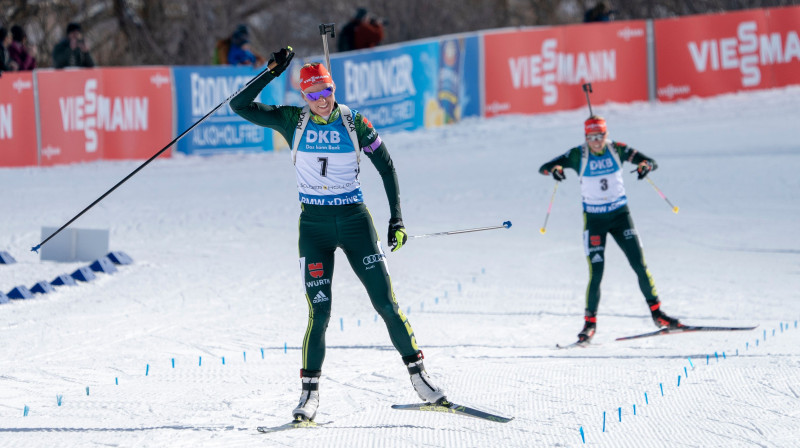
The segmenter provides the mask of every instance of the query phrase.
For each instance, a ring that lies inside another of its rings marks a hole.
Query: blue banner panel
[[[196,67],[176,67],[172,69],[175,84],[178,134],[184,131],[241,88],[262,70],[263,68],[219,66],[200,66]],[[224,153],[270,151],[287,145],[282,136],[267,128],[251,124],[234,113],[227,104],[209,117],[178,142],[177,150],[186,154],[206,155]],[[255,100],[267,104],[280,104],[284,94],[284,82],[271,82]]]

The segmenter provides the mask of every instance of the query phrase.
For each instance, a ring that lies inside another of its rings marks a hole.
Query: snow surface
[[[625,173],[630,205],[665,311],[690,324],[760,325],[755,331],[679,335],[620,342],[614,338],[655,329],[630,267],[616,244],[609,244],[595,347],[560,351],[554,345],[572,342],[581,327],[588,268],[583,253],[579,188],[572,170],[558,189],[545,235],[539,234],[555,182],[535,172],[540,164],[581,142],[584,111],[467,121],[447,128],[384,135],[399,173],[405,222],[412,235],[513,222],[513,228],[414,240],[388,258],[398,302],[407,312],[431,374],[454,401],[516,418],[507,425],[458,416],[392,410],[390,404],[418,402],[397,353],[345,258],[338,253],[328,351],[321,386],[320,427],[263,435],[254,428],[286,423],[299,396],[300,347],[308,318],[297,266],[297,192],[288,153],[176,158],[154,162],[72,225],[80,228],[110,228],[112,249],[130,254],[135,263],[91,282],[0,306],[0,446],[130,446],[465,447],[582,446],[581,428],[588,446],[797,447],[800,422],[800,268],[798,239],[800,172],[800,87],[668,104],[597,105],[594,110],[607,117],[612,135],[655,158],[660,168],[650,178],[681,211],[675,215],[649,184]],[[128,161],[39,168],[0,169],[0,250],[9,251],[19,263],[0,266],[0,290],[52,279],[86,264],[42,262],[29,249],[40,242],[41,226],[60,226],[142,162]],[[361,173],[366,198],[382,236],[386,231],[388,208],[378,174],[366,159]]]

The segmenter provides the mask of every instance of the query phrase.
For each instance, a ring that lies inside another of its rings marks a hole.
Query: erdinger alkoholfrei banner
[[[331,60],[332,76],[337,86],[336,97],[338,101],[360,112],[371,121],[379,132],[417,129],[425,126],[430,127],[457,121],[466,116],[476,116],[480,114],[479,83],[479,42],[477,36],[453,37],[444,40],[393,46],[383,50],[333,56]]]
[[[591,82],[593,87],[592,104],[598,104],[609,101],[628,102],[648,99],[646,21],[628,21],[484,33],[484,56],[485,116],[520,113],[527,114],[551,112],[585,106],[585,97],[580,85]]]
[[[37,153],[36,126],[32,72],[4,72],[0,78],[0,167],[36,166],[38,162]]]
[[[177,114],[177,133],[183,132],[240,89],[263,70],[263,68],[222,66],[198,67],[173,67],[176,92]],[[254,152],[269,151],[279,147],[286,147],[283,136],[267,128],[249,123],[238,115],[226,104],[209,117],[178,142],[177,149],[180,153],[204,155],[237,152]],[[255,101],[272,105],[282,104],[284,83],[276,80],[268,84]]]
[[[41,132],[40,148],[41,152],[40,164],[44,166],[104,159],[148,159],[173,139],[171,79],[168,67],[137,67],[60,70],[36,70]],[[169,157],[170,152],[166,150],[162,157]]]
[[[669,101],[695,96],[704,97],[739,91],[780,87],[792,84],[800,84],[800,7],[784,7],[719,14],[694,16],[655,21],[657,98],[662,101]]]

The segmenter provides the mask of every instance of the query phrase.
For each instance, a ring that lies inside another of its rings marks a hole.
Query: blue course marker
[[[202,356],[199,356],[198,366],[201,366],[202,364]]]
[[[30,408],[28,407],[30,406],[25,405],[23,411],[23,416],[28,416]]]
[[[622,409],[620,406],[618,409],[618,414],[619,422],[621,422],[621,415]]]
[[[636,406],[637,405],[633,404],[633,414],[635,417],[636,413]]]
[[[61,407],[60,406],[62,405],[62,401],[63,397],[62,395],[58,395],[56,396],[57,402],[57,406]]]
[[[684,374],[685,374],[684,376],[688,378],[688,371],[686,367],[684,365]]]
[[[222,364],[225,365],[225,358],[223,355],[222,360]]]
[[[582,439],[582,443],[584,444],[586,443],[585,440],[584,430],[583,427],[580,427],[580,434]]]
[[[86,388],[86,395],[89,396],[90,394],[90,388],[88,385]]]
[[[646,392],[644,393],[646,404],[649,404],[649,401],[647,393]]]
[[[342,332],[343,330],[343,318],[340,318],[340,328]]]
[[[603,415],[603,423],[602,432],[605,432],[606,424],[606,413],[604,410]]]
[[[175,366],[175,360],[173,357],[171,360],[172,367],[174,370]]]
[[[662,397],[664,396],[663,387],[663,383],[658,384],[660,385],[660,388]]]
[[[149,374],[149,364],[147,364],[146,367],[146,376],[150,375]]]
[[[678,375],[677,386],[678,387],[680,386],[681,376],[682,375]]]
[[[265,359],[264,350],[264,348],[259,349],[261,350],[261,353],[262,359]]]
[[[284,348],[284,353],[287,353],[288,351],[288,346],[286,342],[285,341]]]
[[[119,385],[118,377],[115,377],[115,385]]]
[[[693,370],[694,368],[694,367],[693,363],[691,359],[691,357],[686,358],[688,359],[689,363],[692,368]]]
[[[246,362],[246,352],[243,352],[243,361]]]

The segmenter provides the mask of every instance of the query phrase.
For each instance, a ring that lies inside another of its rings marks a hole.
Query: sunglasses
[[[305,94],[306,98],[310,101],[316,101],[324,97],[326,98],[330,96],[333,92],[333,87],[329,87],[317,92],[309,93]]]
[[[586,140],[589,141],[603,141],[605,138],[605,134],[588,134],[590,135],[586,135]]]

